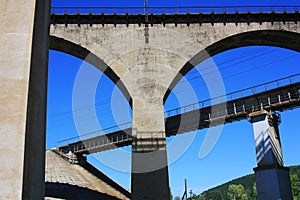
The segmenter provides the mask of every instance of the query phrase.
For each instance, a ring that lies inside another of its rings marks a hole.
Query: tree
[[[245,190],[243,186],[244,185],[238,184],[240,185],[230,184],[228,190],[227,195],[229,199],[234,200],[248,200],[248,196],[245,192]]]
[[[294,199],[298,199],[299,196],[300,198],[300,185],[299,176],[298,178],[297,174],[292,174],[290,177],[291,181],[292,193]]]
[[[178,196],[175,196],[174,200],[180,200],[182,199]]]
[[[205,195],[201,195],[201,193],[198,197],[198,200],[206,200],[206,199]]]
[[[257,199],[257,192],[256,183],[254,183],[252,189],[252,194],[251,195],[252,199]]]
[[[190,200],[198,200],[199,198],[200,197],[195,194],[192,195],[192,196],[187,199]]]
[[[173,200],[173,196],[172,193],[171,188],[169,188],[170,194],[170,200]]]

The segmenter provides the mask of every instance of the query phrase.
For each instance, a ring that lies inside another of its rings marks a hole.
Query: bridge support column
[[[167,158],[166,147],[166,142],[164,118],[163,100],[159,98],[159,100],[154,97],[157,95],[152,95],[156,92],[149,89],[153,87],[146,86],[142,88],[143,92],[138,94],[140,98],[134,98],[133,105],[133,127],[132,162],[132,174],[131,183],[132,199],[135,200],[149,199],[164,200],[170,199]]]
[[[50,0],[29,0],[20,2],[16,1],[5,0],[1,2],[0,13],[0,42],[1,46],[0,61],[0,86],[1,90],[0,99],[0,153],[1,157],[0,170],[0,199],[44,199],[45,157],[45,139],[46,117],[48,58],[49,17],[50,9]]]
[[[282,152],[278,126],[280,122],[280,118],[278,115],[270,113],[265,111],[258,112],[252,113],[250,115],[251,122],[253,126],[255,142],[258,167],[254,168],[256,179],[256,183],[258,198],[258,200],[273,199],[283,199],[292,200],[292,195],[291,186],[289,174],[289,168],[283,166]]]

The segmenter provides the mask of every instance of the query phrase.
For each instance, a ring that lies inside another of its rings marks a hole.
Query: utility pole
[[[187,200],[188,196],[187,198],[187,181],[185,178],[185,188],[184,193],[182,197],[182,200]]]

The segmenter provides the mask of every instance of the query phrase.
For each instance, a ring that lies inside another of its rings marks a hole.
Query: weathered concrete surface
[[[129,199],[129,198],[103,180],[98,178],[93,174],[79,165],[74,165],[69,163],[53,151],[46,151],[46,169],[45,173],[46,189],[46,194],[45,199],[53,198],[68,199],[119,199]]]
[[[133,114],[132,135],[134,139],[132,147],[132,158],[131,183],[132,198],[133,200],[146,199],[170,199],[168,168],[167,156],[166,149],[164,117],[163,100],[163,93],[165,88],[160,85],[155,83],[155,78],[159,70],[158,68],[147,71],[153,66],[147,66],[147,63],[144,70],[139,71],[135,81],[140,87],[135,88],[135,92],[133,94]],[[144,60],[148,59],[148,55],[144,55]]]
[[[29,89],[28,93],[27,114],[26,122],[24,166],[22,199],[41,199],[44,195],[44,185],[42,184],[44,179],[45,153],[46,115],[48,72],[48,59],[49,49],[48,45],[49,25],[50,16],[49,13],[51,0],[46,0],[42,1],[36,1],[33,32],[33,36],[30,68]]]
[[[40,199],[43,195],[43,162],[44,141],[45,125],[45,108],[46,92],[45,88],[47,80],[46,71],[48,53],[47,52],[47,36],[49,28],[45,22],[44,15],[48,13],[46,8],[50,9],[49,1],[42,1],[38,3],[34,0],[30,0],[22,2],[2,0],[0,11],[0,42],[1,46],[0,55],[0,86],[1,90],[0,99],[0,119],[1,123],[0,130],[0,153],[2,157],[0,165],[0,199],[21,199],[24,194],[23,199]],[[25,162],[24,153],[36,148],[39,152],[31,153],[31,157]],[[39,22],[34,20],[36,16],[41,17]],[[33,74],[36,76],[29,80],[29,74]],[[28,162],[34,161],[31,166],[27,166]],[[40,8],[40,12],[35,12],[36,7]],[[24,173],[28,173],[29,177],[24,177]],[[34,82],[41,79],[41,82]],[[32,38],[35,34],[35,39]],[[27,111],[30,112],[27,116]],[[28,144],[25,148],[25,143]]]
[[[74,46],[79,45],[93,53],[103,60],[106,65],[112,69],[125,85],[130,94],[134,93],[134,88],[132,88],[132,82],[136,83],[135,79],[137,71],[141,71],[145,65],[144,54],[148,54],[147,65],[156,68],[160,68],[157,74],[156,82],[168,88],[180,70],[184,74],[188,69],[187,63],[191,62],[192,65],[197,65],[203,58],[198,53],[206,49],[211,56],[217,53],[233,48],[246,45],[270,45],[279,46],[299,50],[299,41],[288,36],[289,32],[296,33],[300,33],[300,25],[293,22],[273,22],[263,22],[262,24],[258,23],[237,23],[229,23],[225,24],[216,22],[213,26],[208,23],[200,25],[198,24],[190,24],[189,26],[185,24],[167,24],[164,26],[161,24],[155,24],[149,29],[150,39],[149,48],[145,49],[144,27],[137,24],[121,25],[116,26],[112,25],[93,24],[91,27],[88,23],[79,25],[75,24],[70,24],[66,26],[62,24],[51,25],[50,35],[72,42]],[[237,35],[243,33],[251,33],[242,37]],[[271,30],[279,31],[276,34],[269,32]],[[68,48],[73,48],[70,43]],[[236,39],[230,36],[237,36]],[[230,42],[225,40],[230,38]],[[186,69],[182,69],[185,65]]]

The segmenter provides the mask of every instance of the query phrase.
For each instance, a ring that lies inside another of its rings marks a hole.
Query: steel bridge
[[[165,112],[165,119],[166,135],[170,136],[187,132],[199,130],[210,127],[242,120],[249,118],[249,114],[262,110],[273,111],[282,111],[296,108],[300,106],[300,74],[291,76],[262,84],[227,94],[227,95],[217,97],[175,109],[170,110]],[[132,135],[131,123],[125,123],[118,126],[114,126],[106,129],[97,131],[61,141],[59,143],[64,145],[57,147],[62,152],[68,153],[70,150],[76,154],[89,154],[130,145],[137,140]],[[148,141],[152,144],[157,142],[158,137],[154,137]]]

